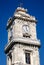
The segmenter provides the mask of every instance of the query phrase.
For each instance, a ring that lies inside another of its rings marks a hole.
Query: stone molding
[[[9,49],[15,44],[18,43],[26,45],[31,45],[35,46],[40,47],[40,41],[39,40],[35,40],[27,38],[16,38],[14,39],[6,45],[5,50],[5,52]]]

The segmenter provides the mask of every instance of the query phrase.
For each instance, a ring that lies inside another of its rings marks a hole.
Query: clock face
[[[27,33],[29,32],[29,26],[28,25],[24,25],[23,28],[24,32]]]

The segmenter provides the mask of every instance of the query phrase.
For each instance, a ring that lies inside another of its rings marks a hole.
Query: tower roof
[[[35,17],[30,15],[30,14],[27,13],[27,9],[21,8],[23,7],[19,7],[16,9],[16,13],[15,11],[14,16],[17,17],[17,16],[25,19],[36,21]]]
[[[16,11],[16,12],[20,11],[25,12],[27,12],[27,9],[21,8],[23,7],[18,7]]]
[[[9,28],[12,23],[15,19],[19,19],[31,22],[35,22],[36,24],[37,21],[34,16],[31,16],[31,15],[27,13],[27,9],[25,9],[21,7],[17,7],[17,8],[12,18],[9,18],[8,22],[7,23],[7,30]]]

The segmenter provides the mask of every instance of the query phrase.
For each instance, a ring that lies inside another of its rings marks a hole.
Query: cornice
[[[30,46],[31,44],[31,46],[35,46],[40,47],[40,41],[39,40],[35,40],[24,38],[16,38],[14,39],[6,45],[5,50],[4,50],[6,54],[10,49],[11,49],[13,45],[18,44],[18,43]]]

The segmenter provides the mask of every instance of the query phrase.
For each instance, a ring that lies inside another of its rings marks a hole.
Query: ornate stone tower
[[[39,55],[40,41],[37,39],[36,26],[37,21],[34,16],[32,16],[27,13],[27,9],[26,9],[19,7],[18,7],[15,12],[12,18],[9,18],[7,25],[8,37],[8,43],[5,48],[5,52],[7,56],[7,65],[40,65],[39,56]]]

